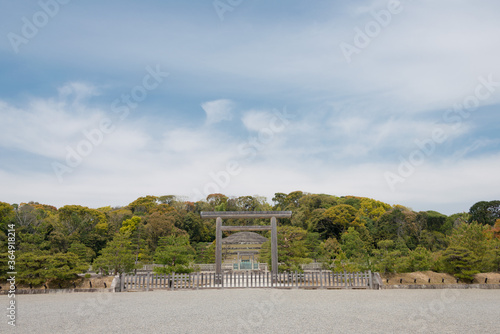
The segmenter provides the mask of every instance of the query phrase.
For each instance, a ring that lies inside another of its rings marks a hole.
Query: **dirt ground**
[[[381,276],[383,283],[391,285],[396,284],[429,284],[429,278],[430,280],[430,284],[456,284],[456,278],[449,274],[443,273],[438,273],[430,271],[426,271],[422,272],[405,273],[387,274],[381,274]],[[500,273],[481,273],[476,275],[473,284],[484,284],[487,277],[487,284],[500,284]],[[460,281],[458,283],[464,283],[466,282]],[[399,282],[402,278],[402,283]]]

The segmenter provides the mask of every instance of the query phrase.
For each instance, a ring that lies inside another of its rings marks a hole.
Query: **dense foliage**
[[[473,205],[467,213],[459,213],[449,216],[433,211],[417,212],[399,205],[390,205],[373,199],[350,196],[340,197],[323,194],[310,194],[297,191],[288,194],[276,193],[270,205],[264,197],[254,196],[228,197],[222,194],[210,194],[205,201],[191,202],[172,196],[143,196],[124,207],[106,207],[93,209],[77,205],[69,205],[59,208],[32,202],[17,205],[0,202],[0,265],[6,269],[9,258],[7,243],[8,226],[16,226],[16,264],[21,283],[39,285],[51,280],[67,280],[92,266],[93,270],[111,273],[129,272],[138,266],[155,262],[160,265],[159,272],[187,272],[192,270],[192,263],[214,263],[215,221],[201,220],[200,211],[254,211],[289,210],[293,212],[292,219],[280,219],[278,233],[280,270],[301,270],[301,264],[320,261],[324,267],[337,271],[350,270],[370,270],[382,272],[400,272],[431,270],[450,273],[463,280],[470,280],[476,272],[500,271],[500,201],[482,201]],[[270,262],[269,243],[264,243],[260,260]],[[242,225],[251,221],[226,220],[225,225]],[[256,220],[252,224],[269,225],[267,220]]]

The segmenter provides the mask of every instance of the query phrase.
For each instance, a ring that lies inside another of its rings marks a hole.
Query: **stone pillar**
[[[222,228],[221,230],[222,224],[222,219],[219,217],[217,217],[216,222],[216,254],[215,258],[216,264],[216,274],[221,274],[222,272]]]
[[[278,272],[278,263],[277,242],[277,224],[276,217],[272,217],[271,220],[271,242],[272,262],[272,274],[273,280],[275,280],[277,276]]]

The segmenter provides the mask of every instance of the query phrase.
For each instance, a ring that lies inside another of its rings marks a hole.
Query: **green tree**
[[[278,240],[278,261],[280,264],[278,271],[301,271],[301,264],[309,263],[313,261],[308,256],[306,240],[307,231],[301,228],[292,226],[279,226],[277,238]],[[262,246],[259,258],[261,262],[267,262],[270,268],[271,266],[271,244],[269,239]],[[270,236],[268,232],[268,239]]]
[[[109,227],[106,215],[101,211],[77,205],[68,205],[58,209],[58,214],[59,220],[64,230],[61,232],[72,237],[75,240],[81,241],[86,246],[92,248],[94,252],[98,253],[106,244],[109,239],[108,233]]]
[[[322,224],[317,226],[318,230],[325,239],[332,236],[339,236],[343,233],[351,226],[355,226],[360,225],[360,221],[357,220],[356,217],[358,211],[353,206],[345,204],[339,204],[328,209],[323,212],[324,219],[317,223]]]
[[[186,213],[178,226],[181,229],[185,231],[189,234],[190,243],[206,242],[214,241],[213,240],[215,236],[215,230],[209,226],[207,222],[201,219],[200,214],[190,213]]]
[[[435,211],[428,211],[424,212],[420,212],[421,219],[424,219],[425,223],[425,224],[424,228],[429,231],[437,231],[443,233],[444,233],[450,228],[446,225],[447,217],[447,216]]]
[[[4,202],[0,202],[0,253],[7,252],[7,236],[9,228],[8,227],[9,224],[14,224],[15,214],[14,208],[9,204]],[[0,278],[3,277],[0,273]],[[1,267],[5,269],[5,266]]]
[[[119,274],[131,272],[135,267],[134,255],[131,249],[132,243],[128,234],[117,233],[113,238],[101,252],[101,254],[94,260],[93,269],[101,269],[109,273]]]
[[[315,232],[307,232],[306,236],[305,237],[305,244],[307,251],[307,256],[315,261],[319,261],[322,253],[322,251],[319,233]]]
[[[122,223],[122,227],[120,229],[120,233],[124,234],[128,233],[131,234],[135,232],[141,222],[141,217],[135,216],[132,217],[132,218],[124,220]]]
[[[147,217],[146,222],[146,230],[148,234],[149,247],[152,251],[156,250],[158,244],[158,240],[162,237],[173,235],[182,235],[187,233],[175,226],[180,225],[181,219],[180,215],[176,211],[172,211],[167,213],[162,213],[156,212]]]
[[[476,268],[479,261],[472,251],[464,247],[458,246],[449,246],[445,251],[443,255],[444,265],[446,272],[454,275],[454,276],[467,282],[472,282],[475,274],[480,273]]]
[[[155,263],[163,265],[163,267],[156,267],[154,272],[170,274],[174,272],[177,273],[188,273],[193,271],[193,269],[189,267],[190,263],[194,260],[195,251],[189,242],[189,237],[186,235],[177,236],[172,235],[160,238],[159,245],[155,252],[154,257]]]
[[[308,212],[315,210],[320,208],[327,209],[338,204],[337,201],[337,197],[331,195],[321,194],[306,194],[299,198],[299,206]]]
[[[94,251],[92,249],[77,241],[76,241],[71,244],[71,245],[68,250],[68,253],[73,253],[77,255],[79,259],[83,261],[88,264],[90,264],[95,257],[96,255]]]
[[[220,209],[224,208],[228,200],[228,197],[222,194],[218,193],[216,193],[208,195],[206,199],[207,201],[213,209],[212,210],[216,209],[218,206]],[[214,210],[217,211],[226,211],[224,210]]]
[[[408,256],[404,258],[404,262],[400,268],[400,272],[406,272],[425,271],[430,270],[432,263],[432,253],[428,250],[422,246],[418,246],[415,250],[409,251]]]
[[[453,230],[452,234],[449,238],[449,243],[450,247],[463,247],[467,249],[472,252],[475,257],[480,258],[484,257],[488,248],[487,235],[487,231],[488,227],[474,222],[469,224],[466,223],[462,224]]]
[[[448,241],[446,236],[442,232],[432,231],[423,230],[420,235],[420,246],[421,246],[434,252],[446,249],[448,245]]]
[[[127,206],[132,212],[135,215],[142,215],[150,213],[159,205],[158,201],[159,203],[158,197],[149,195],[144,197],[140,197],[131,203]]]
[[[355,258],[361,258],[365,259],[368,255],[366,246],[359,234],[354,227],[349,227],[347,231],[341,235],[341,248],[344,253],[348,259]]]
[[[327,268],[330,268],[333,264],[333,262],[342,251],[341,246],[337,239],[333,237],[326,239],[325,241],[321,243],[322,255],[322,261],[327,264]]]
[[[17,270],[18,274],[17,278],[21,284],[32,284],[36,286],[46,283],[51,280],[65,281],[76,278],[78,274],[87,270],[88,266],[80,260],[76,254],[70,253],[63,254],[63,253],[50,254],[46,252],[40,252],[36,253],[30,252],[19,254],[16,260]]]
[[[418,245],[419,238],[424,226],[424,219],[418,219],[417,214],[408,208],[401,206],[395,206],[395,207],[381,216],[376,223],[374,233],[374,240],[394,240],[403,239],[408,246],[412,249],[416,248]]]
[[[207,242],[197,243],[193,244],[193,248],[195,249],[195,263],[210,264],[215,263],[215,241],[211,242]]]
[[[373,250],[374,257],[375,261],[374,269],[379,272],[387,273],[391,272],[395,273],[401,264],[401,251],[396,248],[396,242],[393,240],[382,240],[377,243],[378,248]]]
[[[364,216],[369,218],[375,220],[379,219],[384,213],[391,209],[391,205],[373,199],[367,198],[362,198],[360,201],[360,207],[359,212],[361,216]]]
[[[500,218],[500,200],[495,200],[493,201],[481,201],[474,204],[469,210],[470,218],[469,222],[475,221],[483,225],[487,225],[494,226],[496,219]]]

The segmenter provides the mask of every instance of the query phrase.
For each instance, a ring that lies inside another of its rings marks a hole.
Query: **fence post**
[[[150,283],[150,272],[148,271],[146,279],[147,280],[146,285],[146,291],[149,291]]]
[[[125,273],[121,273],[120,275],[119,273],[120,281],[119,290],[120,292],[124,292],[124,286],[125,286],[124,282],[126,275]]]

